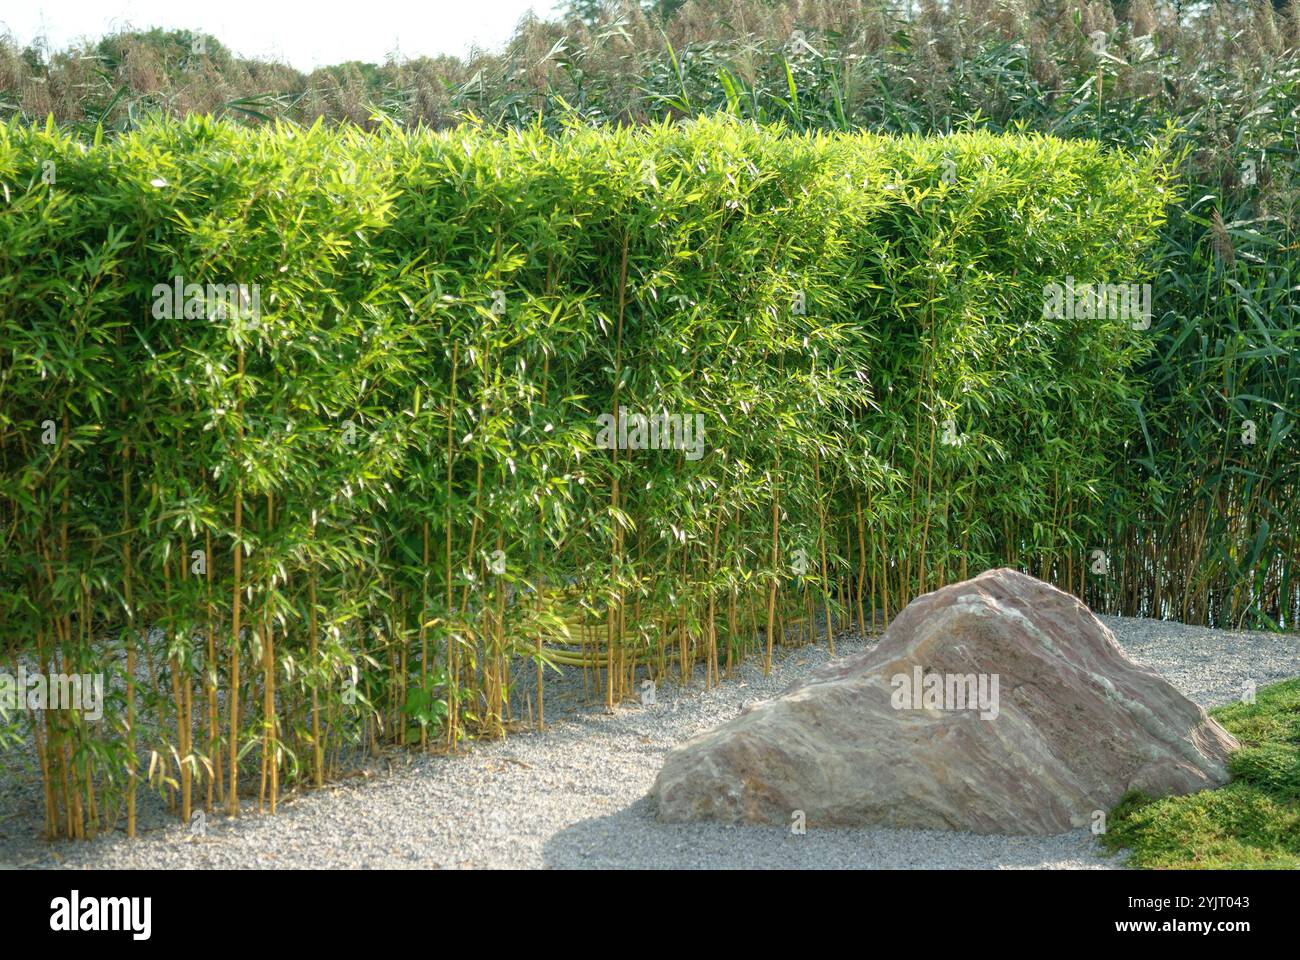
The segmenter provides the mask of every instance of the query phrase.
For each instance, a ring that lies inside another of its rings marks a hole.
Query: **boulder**
[[[1017,570],[997,569],[917,598],[890,625],[875,648],[825,665],[775,699],[750,704],[734,719],[671,750],[652,788],[661,820],[783,824],[797,823],[799,810],[808,826],[881,826],[960,830],[989,834],[1052,834],[1088,825],[1132,788],[1156,795],[1188,793],[1226,782],[1226,758],[1238,746],[1234,738],[1164,679],[1127,657],[1109,630],[1076,598]]]

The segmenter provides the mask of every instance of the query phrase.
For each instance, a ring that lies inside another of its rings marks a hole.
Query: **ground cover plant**
[[[1134,793],[1111,812],[1102,843],[1113,852],[1127,851],[1132,866],[1168,869],[1300,869],[1300,678],[1259,689],[1254,702],[1234,704],[1211,711],[1212,715],[1241,742],[1243,748],[1229,761],[1234,780],[1218,790],[1157,799]]]
[[[283,788],[328,778],[348,748],[394,744],[441,750],[545,719],[545,671],[553,664],[582,670],[592,692],[610,705],[665,675],[716,683],[741,658],[868,623],[926,590],[995,564],[1020,564],[1079,593],[1088,579],[1087,553],[1119,510],[1147,504],[1124,470],[1146,386],[1138,372],[1154,346],[1144,315],[1045,309],[1046,289],[1064,282],[1140,285],[1175,185],[1167,141],[1129,151],[1035,135],[876,136],[793,132],[725,117],[639,128],[500,131],[473,125],[442,132],[155,121],[112,139],[13,122],[0,129],[0,598],[7,664],[66,674],[109,672],[105,718],[92,722],[73,709],[32,713],[50,836],[82,836],[122,823],[133,833],[138,791],[159,790],[180,815],[254,802],[273,811]],[[521,703],[516,679],[525,668],[538,678]]]

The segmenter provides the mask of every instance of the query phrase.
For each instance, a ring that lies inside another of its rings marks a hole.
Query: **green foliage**
[[[1154,799],[1137,794],[1129,795],[1111,812],[1103,844],[1112,851],[1129,850],[1131,865],[1154,868],[1235,869],[1245,868],[1294,869],[1300,866],[1300,679],[1282,682],[1259,690],[1254,704],[1240,703],[1211,712],[1243,745],[1230,761],[1233,780],[1222,789],[1185,796]]]
[[[190,33],[158,30],[117,34],[87,47],[53,54],[0,41],[0,113],[42,122],[47,115],[90,140],[97,129],[130,130],[151,112],[210,113],[256,124],[278,119],[447,127],[470,115],[502,128],[533,125],[561,135],[570,123],[650,123],[723,111],[756,122],[780,121],[795,129],[934,135],[970,128],[1091,139],[1137,151],[1172,125],[1185,203],[1173,207],[1156,256],[1153,331],[1141,375],[1151,388],[1134,401],[1130,443],[1110,468],[1141,494],[1110,502],[1090,548],[1106,555],[1106,571],[1079,583],[1077,571],[1064,577],[1097,610],[1233,627],[1292,628],[1300,618],[1300,514],[1300,345],[1297,210],[1300,128],[1300,4],[1275,13],[1266,3],[1215,2],[1193,10],[1163,0],[1024,5],[966,0],[941,5],[894,2],[818,3],[802,0],[691,0],[686,4],[623,2],[574,4],[568,19],[526,19],[501,53],[342,65],[304,75],[285,66],[241,61],[210,37],[204,54],[194,55]],[[1094,49],[1095,32],[1105,34],[1104,52]]]
[[[158,755],[147,776],[162,790],[228,786],[234,772],[320,777],[346,743],[457,744],[464,735],[498,735],[517,720],[520,663],[581,665],[609,703],[635,691],[638,679],[705,664],[710,682],[756,644],[758,622],[774,621],[767,643],[810,635],[814,607],[842,626],[976,569],[1024,558],[1069,586],[1082,576],[1081,548],[1097,535],[1101,506],[1133,497],[1114,467],[1133,433],[1149,336],[1125,319],[1044,317],[1043,286],[1057,281],[1137,282],[1171,196],[1171,158],[1160,147],[1129,152],[1035,135],[963,134],[939,138],[798,134],[723,117],[647,128],[445,132],[242,126],[205,119],[157,123],[85,146],[69,133],[12,123],[0,132],[0,399],[0,604],[11,654],[88,673],[110,667],[122,689],[128,649],[137,657],[134,717],[119,698],[98,730],[63,712],[48,714],[43,739],[56,775],[63,746],[76,758],[47,801],[51,833],[85,815],[95,784],[119,799],[136,766],[130,738]],[[663,413],[703,423],[702,447],[605,449],[598,419]],[[217,311],[212,291],[171,317],[158,303],[180,276],[182,284],[245,284],[261,298],[259,316]]]

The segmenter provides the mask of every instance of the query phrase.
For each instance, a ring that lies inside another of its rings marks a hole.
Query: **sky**
[[[159,27],[204,32],[244,57],[278,59],[302,70],[352,60],[382,63],[391,52],[406,57],[443,54],[464,55],[473,44],[485,49],[499,49],[529,9],[543,17],[551,15],[559,0],[343,0],[211,0],[201,3],[172,0],[20,0],[0,8],[0,32],[7,32],[22,45],[44,35],[50,49],[60,49],[83,37],[96,38],[119,29]]]

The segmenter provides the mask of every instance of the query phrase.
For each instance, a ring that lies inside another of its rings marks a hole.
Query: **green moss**
[[[1254,704],[1236,704],[1211,711],[1212,715],[1241,742],[1243,748],[1230,759],[1233,780],[1221,789],[1184,796],[1155,799],[1135,793],[1125,796],[1110,814],[1102,845],[1112,852],[1130,851],[1129,865],[1143,868],[1208,869],[1300,869],[1300,681],[1299,677],[1259,690]]]

